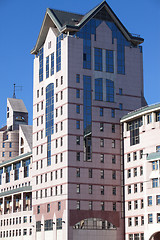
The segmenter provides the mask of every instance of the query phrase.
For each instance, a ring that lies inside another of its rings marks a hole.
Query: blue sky
[[[82,1],[64,0],[0,0],[0,84],[0,127],[6,124],[6,103],[7,97],[13,97],[13,85],[15,82],[17,86],[23,86],[22,91],[16,91],[17,98],[22,98],[29,112],[29,123],[32,124],[32,103],[33,59],[34,57],[30,53],[36,42],[47,7],[84,14],[101,2],[98,0],[80,0]],[[145,39],[143,46],[144,72],[144,82],[145,96],[149,105],[160,101],[159,91],[160,87],[160,18],[160,0],[136,0],[132,1],[124,0],[108,0],[107,2],[118,17],[130,33],[134,33],[138,34]]]

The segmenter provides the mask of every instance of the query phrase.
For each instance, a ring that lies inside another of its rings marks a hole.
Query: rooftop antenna
[[[22,86],[16,86],[16,84],[14,84],[13,97],[15,100],[16,98],[16,94],[15,93],[16,89],[20,91],[22,91]]]

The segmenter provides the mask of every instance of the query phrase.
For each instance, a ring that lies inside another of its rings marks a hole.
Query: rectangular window
[[[80,145],[80,136],[77,136],[76,139],[76,144],[79,145]]]
[[[157,223],[160,223],[160,213],[157,213]]]
[[[37,209],[37,214],[40,214],[40,206],[38,204]]]
[[[112,179],[115,180],[116,178],[116,171],[112,171]]]
[[[76,122],[76,129],[80,129],[80,121],[78,119]]]
[[[49,56],[47,56],[46,59],[46,78],[50,77],[49,76]]]
[[[97,48],[96,47],[94,52],[95,54],[95,70],[98,71],[102,71],[102,49]]]
[[[130,162],[131,161],[130,154],[131,153],[127,154],[127,162]]]
[[[100,125],[100,131],[103,132],[104,130],[104,123],[101,122]]]
[[[77,152],[76,155],[76,160],[79,161],[80,161],[80,152]]]
[[[140,150],[140,159],[144,158],[143,157],[143,150]]]
[[[112,133],[115,133],[115,124],[112,124]]]
[[[101,186],[101,195],[104,195],[104,186]]]
[[[103,116],[103,107],[100,107],[100,116]]]
[[[104,170],[100,170],[100,178],[103,179],[104,179]]]
[[[89,177],[90,178],[92,178],[92,169],[88,169]]]
[[[115,140],[112,140],[112,148],[115,148]]]
[[[63,76],[61,76],[61,85],[63,85]]]
[[[56,72],[60,71],[61,69],[61,41],[63,38],[63,34],[61,34],[57,37],[56,48]]]
[[[54,53],[52,53],[51,56],[51,77],[54,73]]]
[[[92,185],[89,185],[89,194],[92,194]]]
[[[79,83],[80,83],[80,74],[76,74],[76,82]]]
[[[62,210],[61,209],[61,202],[59,200],[58,205],[58,211]]]
[[[154,223],[153,222],[153,215],[152,214],[148,214],[148,224]]]
[[[127,177],[130,178],[131,176],[131,169],[128,169],[127,173]]]
[[[152,196],[148,196],[148,206],[152,206]]]
[[[137,193],[138,189],[137,184],[134,184],[134,193]]]
[[[109,102],[114,102],[114,82],[112,80],[106,79],[106,101]]]
[[[133,159],[134,161],[137,160],[137,152],[133,152]]]
[[[156,198],[156,204],[159,205],[160,205],[160,195],[157,195]]]
[[[137,168],[134,168],[134,177],[138,176],[137,175]]]
[[[76,177],[80,177],[80,168],[77,168],[76,171]]]
[[[80,98],[80,90],[78,89],[76,89],[76,98]]]
[[[39,82],[43,81],[43,46],[39,51]]]
[[[119,88],[119,95],[123,95],[123,93],[122,88]]]
[[[135,217],[135,226],[138,226],[138,217]],[[138,239],[134,237],[134,239],[137,239],[138,240]],[[139,237],[139,234],[138,235]]]
[[[77,194],[80,194],[80,184],[77,184],[76,191]]]
[[[119,103],[119,109],[122,110],[123,110],[123,104],[121,103]]]
[[[158,161],[153,161],[152,164],[152,170],[155,171],[153,170],[158,170]]]
[[[76,204],[76,209],[79,210],[80,210],[80,201],[77,201]]]
[[[144,175],[143,174],[143,166],[140,166],[140,176]]]
[[[104,147],[104,139],[100,139],[100,147]]]
[[[116,155],[112,155],[112,164],[116,164]]]
[[[76,105],[76,113],[80,114],[80,105]]]
[[[132,205],[130,200],[128,203],[128,210],[131,210],[132,209]]]
[[[115,109],[111,109],[111,117],[114,118],[115,118]]]
[[[153,180],[152,178],[152,188],[157,188],[158,186],[158,178],[154,178]]]
[[[104,154],[100,154],[100,162],[103,163],[104,163]]]
[[[112,194],[115,195],[116,195],[116,187],[112,187]]]
[[[53,229],[53,220],[51,219],[47,220],[45,220],[44,223],[44,231],[54,230]]]
[[[95,100],[102,101],[103,101],[103,79],[102,78],[98,78],[96,79],[95,80]]]
[[[50,212],[50,204],[47,204],[47,212]]]
[[[106,72],[110,72],[113,73],[114,71],[114,66],[113,51],[111,50],[106,50]]]

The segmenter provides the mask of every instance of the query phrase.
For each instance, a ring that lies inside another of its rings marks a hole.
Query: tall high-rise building
[[[31,53],[35,54],[34,67],[33,112],[33,166],[32,197],[33,211],[36,224],[35,233],[35,239],[77,240],[82,239],[105,239],[120,240],[124,239],[124,222],[123,195],[122,186],[123,182],[120,120],[123,115],[146,104],[143,93],[143,71],[142,48],[143,39],[129,33],[106,2],[104,1],[85,15],[51,9],[47,9],[41,29],[35,46]]]

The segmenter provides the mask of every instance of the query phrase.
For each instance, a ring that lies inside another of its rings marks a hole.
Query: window
[[[157,223],[160,223],[160,213],[157,213]]]
[[[9,143],[9,148],[12,148],[12,142]]]
[[[49,56],[47,56],[46,59],[46,78],[50,77],[49,76]]]
[[[100,123],[100,131],[102,131],[103,133],[104,129],[104,123]]]
[[[76,171],[76,176],[79,177],[80,177],[80,168],[77,168]]]
[[[93,202],[91,201],[89,201],[89,210],[92,210],[93,208]]]
[[[61,91],[61,101],[63,98],[63,91]]]
[[[138,176],[137,175],[137,168],[134,168],[134,177]]]
[[[45,220],[44,223],[44,231],[54,230],[53,229],[53,220],[51,219],[47,220]]]
[[[51,77],[54,73],[54,53],[52,53],[51,56]]]
[[[38,204],[37,209],[37,214],[41,213],[40,212],[40,206]]]
[[[80,98],[80,90],[78,89],[76,89],[76,98]]]
[[[138,217],[135,217],[135,226],[138,226]]]
[[[159,205],[160,205],[160,195],[157,195],[156,198],[156,204]]]
[[[143,183],[140,183],[140,191],[143,192]]]
[[[80,83],[80,74],[76,74],[76,82],[79,83]]]
[[[61,209],[61,202],[59,200],[58,205],[58,211],[62,210]]]
[[[158,146],[156,146],[156,152],[160,152],[160,145]]]
[[[158,161],[153,161],[152,164],[152,170],[155,171],[153,170],[158,170]]]
[[[150,124],[152,121],[152,114],[148,114],[147,117],[147,124]]]
[[[131,169],[128,169],[127,173],[127,177],[130,178],[131,176]]]
[[[143,150],[140,150],[140,159],[144,158],[143,157]]]
[[[106,101],[109,102],[114,102],[114,82],[110,80],[106,79]]]
[[[152,196],[148,196],[148,206],[152,206]]]
[[[61,136],[61,146],[63,146],[63,138]]]
[[[100,139],[100,147],[104,147],[104,139]]]
[[[128,218],[128,225],[129,227],[132,226],[132,218]]]
[[[94,52],[95,54],[95,70],[98,71],[102,71],[102,49],[97,48],[96,47]]]
[[[23,235],[27,235],[27,229],[23,229]]]
[[[139,127],[142,126],[142,118],[138,118],[140,119],[137,119],[128,123],[127,126],[127,131],[130,131],[130,144],[131,146],[139,143]]]
[[[60,110],[61,108],[61,115],[63,115],[63,107],[61,106]]]
[[[113,202],[113,211],[116,211],[116,202]]]
[[[80,152],[77,152],[76,155],[76,160],[79,161],[80,161]]]
[[[80,129],[80,121],[78,119],[76,122],[76,129]]]
[[[130,162],[131,160],[130,154],[131,153],[127,154],[127,162]]]
[[[133,152],[133,160],[137,160],[137,152]]]
[[[27,216],[24,216],[23,219],[23,223],[27,223]]]
[[[115,133],[115,124],[112,124],[112,133]]]
[[[108,72],[113,73],[114,71],[114,66],[113,51],[111,50],[106,50],[106,72]]]
[[[112,148],[115,148],[115,140],[112,140]]]
[[[47,212],[50,212],[50,204],[47,204]]]
[[[132,206],[131,201],[129,201],[128,204],[128,210],[131,210]]]
[[[63,153],[61,153],[60,156],[60,162],[63,162]]]
[[[101,202],[101,210],[104,211],[105,207],[104,202]]]
[[[92,185],[89,185],[89,194],[92,194]]]
[[[40,232],[41,230],[41,221],[37,221],[36,224],[36,232]]]
[[[152,188],[157,188],[158,186],[158,178],[154,178],[153,180],[152,178]]]
[[[101,186],[101,195],[104,195],[104,186]]]
[[[116,164],[116,155],[112,155],[112,164]]]
[[[63,76],[61,76],[61,86],[63,83]]]
[[[115,109],[111,109],[111,117],[114,118],[115,118]]]
[[[140,175],[143,175],[143,166],[140,166]]]
[[[103,116],[103,107],[100,107],[100,116]]]
[[[114,179],[115,181],[116,177],[116,171],[112,171],[112,179]]]
[[[123,93],[122,88],[119,88],[119,95],[123,95]]]
[[[37,112],[39,112],[39,104],[37,104]]]
[[[47,189],[45,189],[45,197],[47,197]]]
[[[76,191],[77,194],[80,194],[80,184],[77,184]]]
[[[119,109],[122,110],[123,110],[123,104],[121,103],[119,103]]]
[[[152,214],[148,214],[148,224],[154,223],[153,222],[153,215]]]
[[[79,114],[80,114],[80,105],[76,105],[76,113]]]
[[[92,178],[92,169],[88,169],[89,178]]]
[[[79,210],[80,210],[80,201],[77,201],[76,204],[76,209]]]
[[[79,145],[80,145],[80,136],[77,136],[76,139],[76,144]]]
[[[43,46],[39,51],[39,82],[43,81]]]
[[[9,152],[9,157],[12,157],[12,152]]]
[[[95,100],[102,101],[103,99],[103,79],[102,78],[98,78],[96,79],[95,80]]]
[[[100,154],[100,162],[103,163],[104,163],[104,154]]]
[[[144,225],[144,216],[141,216],[141,225]],[[141,237],[141,239],[142,239],[142,238]]]
[[[134,184],[134,194],[135,192],[136,194],[138,189],[137,184]]]
[[[103,179],[104,179],[104,170],[100,170],[100,178]]]
[[[112,187],[112,194],[115,195],[116,195],[116,187]]]

